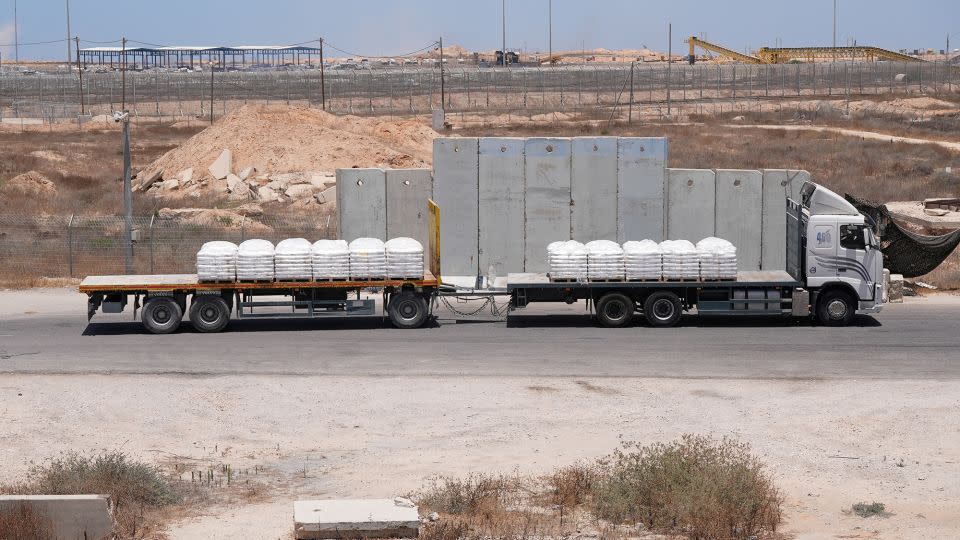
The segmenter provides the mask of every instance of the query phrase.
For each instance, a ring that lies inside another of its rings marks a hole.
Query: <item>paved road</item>
[[[128,313],[95,317],[91,325],[85,319],[85,297],[60,290],[56,293],[0,292],[0,373],[136,373],[204,376],[227,374],[322,374],[394,376],[604,376],[834,379],[839,378],[890,379],[960,379],[960,297],[943,297],[893,305],[876,317],[858,317],[853,328],[824,328],[797,321],[758,319],[700,319],[688,316],[677,329],[653,329],[640,322],[632,328],[603,329],[583,314],[583,306],[550,306],[558,314],[550,314],[542,304],[516,313],[509,323],[445,323],[418,330],[386,329],[379,318],[303,321],[234,321],[228,333],[196,334],[186,323],[180,333],[165,336],[147,335]]]

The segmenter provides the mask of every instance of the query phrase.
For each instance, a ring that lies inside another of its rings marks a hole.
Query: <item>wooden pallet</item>
[[[550,281],[556,283],[576,283],[580,281],[576,278],[556,278],[552,277],[551,276]]]
[[[592,278],[587,280],[590,282],[597,283],[623,283],[625,280],[621,278],[598,279],[597,279]]]
[[[319,278],[315,279],[315,281],[320,282],[343,282],[350,281],[350,279],[348,278]]]
[[[233,284],[237,282],[234,280],[198,280],[198,283],[207,284]]]
[[[381,282],[387,279],[383,277],[368,277],[366,278],[350,278],[349,281],[358,282]]]
[[[264,283],[274,283],[275,281],[276,280],[260,279],[259,280],[253,279],[238,279],[240,280],[236,280],[240,283],[251,283],[255,284]]]
[[[663,278],[632,278],[625,280],[628,282],[663,282]]]

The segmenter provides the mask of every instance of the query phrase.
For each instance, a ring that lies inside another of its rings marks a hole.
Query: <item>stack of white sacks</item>
[[[204,244],[198,252],[196,260],[198,281],[234,281],[236,277],[236,266],[238,246],[232,242],[224,241],[212,241]]]
[[[350,274],[352,279],[381,279],[387,276],[386,249],[383,241],[375,238],[357,238],[349,244],[350,254]]]
[[[312,246],[310,242],[303,238],[293,238],[283,240],[276,245],[275,252],[275,275],[277,280],[311,280],[313,276],[312,259],[311,250]]]
[[[574,279],[579,280],[586,279],[588,271],[588,251],[585,245],[575,240],[553,242],[547,246],[548,262],[550,270],[550,276],[555,279]]]
[[[694,244],[687,240],[666,240],[659,244],[663,257],[663,277],[668,280],[696,280],[700,278],[700,271],[699,254]]]
[[[274,246],[270,241],[259,239],[251,239],[241,243],[238,249],[236,267],[236,276],[239,281],[271,281],[275,278],[274,257]]]
[[[696,248],[699,253],[701,278],[705,280],[728,280],[737,278],[737,263],[736,248],[730,241],[714,237],[708,237],[697,243]]]
[[[624,250],[618,243],[607,240],[594,240],[585,245],[588,252],[588,280],[623,280],[625,276],[624,259]]]
[[[321,280],[348,279],[350,275],[350,251],[348,243],[344,240],[319,240],[312,245],[311,253],[312,257],[312,266],[314,279]]]
[[[623,244],[626,280],[659,280],[663,274],[663,256],[659,243],[648,239],[640,241],[628,241]]]
[[[409,278],[420,279],[424,276],[424,250],[422,244],[414,239],[406,237],[400,237],[389,240],[385,244],[387,278],[405,279]]]

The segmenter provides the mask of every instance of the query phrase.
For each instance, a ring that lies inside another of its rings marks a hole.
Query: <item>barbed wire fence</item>
[[[939,62],[898,63],[892,62],[840,62],[828,63],[763,65],[717,64],[576,64],[553,66],[490,67],[455,65],[444,68],[442,96],[439,68],[418,66],[376,67],[369,69],[327,69],[323,78],[318,68],[283,71],[226,71],[210,73],[166,71],[127,71],[124,78],[119,71],[85,71],[82,86],[75,71],[33,72],[3,68],[0,72],[0,122],[28,124],[70,122],[81,120],[110,121],[109,116],[124,100],[135,121],[165,123],[209,121],[211,107],[216,118],[243,104],[281,104],[322,107],[333,113],[370,116],[422,115],[443,107],[448,115],[500,116],[563,113],[603,118],[613,113],[634,119],[675,114],[673,107],[690,112],[692,103],[702,110],[715,110],[725,102],[776,101],[787,99],[840,99],[866,96],[940,94],[960,92],[960,66]]]
[[[26,277],[81,277],[93,275],[126,273],[125,262],[126,251],[125,220],[122,216],[40,215],[0,214],[0,279],[14,279]],[[251,238],[263,238],[275,243],[286,238],[301,237],[312,240],[336,238],[336,220],[328,215],[314,220],[307,218],[255,218],[215,215],[165,219],[155,216],[137,216],[133,218],[134,240],[132,258],[133,272],[140,274],[171,273],[195,273],[195,255],[204,242],[214,240],[225,240],[238,243]]]

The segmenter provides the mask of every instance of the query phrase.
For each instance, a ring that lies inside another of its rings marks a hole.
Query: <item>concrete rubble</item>
[[[418,510],[415,503],[400,497],[393,499],[321,500],[295,501],[294,506],[294,518],[295,538],[300,539],[367,538],[414,538],[418,536],[420,521]]]
[[[210,165],[208,169],[211,175],[216,179],[225,179],[230,173],[232,169],[232,152],[228,149],[224,149],[220,155],[214,163]]]
[[[156,182],[162,178],[162,172],[164,171],[157,170],[145,177],[140,183],[134,191],[145,191],[152,187]]]
[[[256,173],[256,168],[251,166],[252,167],[247,167],[238,173],[238,177],[242,180],[247,180],[255,171]]]
[[[315,188],[310,184],[293,184],[285,189],[285,194],[292,199],[298,199],[312,196]]]
[[[890,274],[890,283],[888,295],[889,301],[892,303],[902,303],[904,294],[904,278],[902,274]]]
[[[331,203],[336,203],[337,197],[337,189],[336,184],[316,194],[315,197],[318,203],[322,204]]]
[[[105,540],[113,537],[112,532],[113,522],[108,495],[0,495],[0,513],[15,512],[22,507],[27,507],[35,513],[45,516],[50,522],[54,538],[69,539]]]

